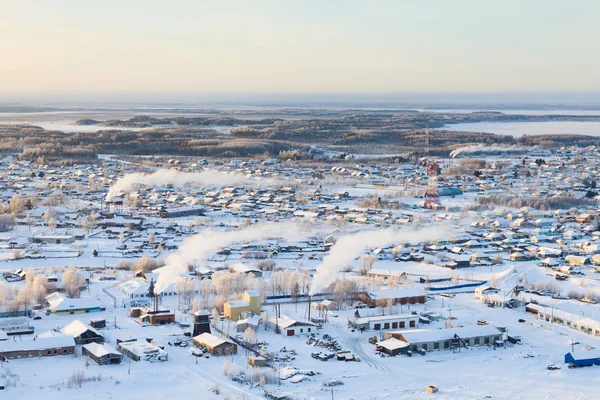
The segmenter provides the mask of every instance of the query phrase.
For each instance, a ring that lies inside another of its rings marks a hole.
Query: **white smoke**
[[[485,145],[481,144],[479,145],[474,145],[461,147],[452,151],[450,154],[450,158],[454,158],[459,155],[464,153],[487,152],[497,151],[504,152],[517,152],[530,150],[528,148],[520,146],[512,145]]]
[[[159,293],[180,278],[181,274],[186,274],[188,270],[188,265],[192,265],[197,261],[204,259],[207,255],[218,251],[227,246],[237,243],[274,238],[282,238],[290,240],[300,240],[308,234],[302,231],[303,226],[293,222],[283,222],[281,223],[258,223],[235,231],[217,231],[208,229],[199,234],[194,235],[183,241],[176,253],[170,254],[165,258],[166,265],[161,269],[156,284],[156,292]]]
[[[106,201],[132,189],[133,185],[140,184],[151,186],[156,186],[170,184],[176,187],[182,187],[188,184],[209,185],[217,185],[221,186],[242,184],[250,181],[251,177],[245,175],[234,173],[229,174],[218,171],[205,170],[200,172],[188,173],[173,169],[160,169],[155,172],[150,174],[140,173],[130,173],[117,180],[109,190],[106,197]],[[271,180],[267,179],[265,182]]]
[[[449,227],[446,225],[437,225],[420,229],[407,229],[403,230],[387,229],[382,229],[374,231],[363,231],[350,235],[339,238],[318,267],[313,279],[310,290],[310,295],[318,293],[334,282],[340,269],[345,266],[352,263],[356,257],[362,254],[366,248],[373,248],[382,247],[403,242],[416,243],[438,239],[442,236]]]

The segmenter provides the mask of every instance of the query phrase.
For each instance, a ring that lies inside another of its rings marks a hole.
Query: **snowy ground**
[[[330,316],[329,321],[319,333],[332,335],[343,347],[361,358],[361,362],[318,361],[310,357],[311,352],[320,351],[306,343],[306,338],[294,337],[288,338],[260,328],[257,339],[267,342],[270,353],[285,348],[297,351],[296,359],[281,367],[314,371],[318,374],[294,385],[289,379],[281,380],[281,386],[270,384],[267,389],[294,393],[295,399],[331,399],[331,391],[321,385],[329,379],[341,380],[345,385],[334,387],[334,399],[409,399],[430,398],[425,392],[426,385],[437,385],[440,389],[436,399],[590,399],[596,393],[599,380],[597,367],[569,370],[563,362],[563,355],[570,351],[572,341],[579,342],[577,351],[585,351],[584,346],[599,347],[600,339],[561,326],[537,320],[522,310],[490,308],[474,300],[473,294],[464,293],[452,299],[437,297],[424,305],[410,306],[410,311],[434,311],[444,316],[452,315],[454,325],[471,326],[482,318],[494,325],[506,327],[509,333],[523,337],[522,344],[496,350],[485,347],[462,349],[460,353],[440,351],[415,356],[379,357],[367,339],[377,332],[357,333],[347,328],[347,320],[354,310],[339,311],[338,317]],[[111,301],[100,289],[109,283],[92,283],[90,290],[82,295],[100,299],[108,309],[104,312],[79,315],[45,316],[33,322],[37,333],[63,326],[75,319],[107,318],[108,327],[103,330],[108,342],[115,346],[116,339],[143,338],[151,337],[169,352],[169,361],[161,363],[134,362],[102,367],[89,363],[80,355],[41,359],[17,360],[2,364],[0,375],[8,387],[6,393],[15,398],[33,398],[41,394],[47,399],[62,399],[65,395],[73,399],[95,398],[102,399],[124,398],[143,399],[166,393],[180,398],[235,399],[264,398],[262,390],[234,383],[224,374],[222,357],[200,358],[198,363],[181,348],[168,346],[168,342],[182,335],[183,330],[175,325],[159,327],[142,327],[127,316],[127,310],[113,307]],[[307,303],[282,305],[281,312],[296,318],[305,319]],[[102,377],[95,381],[84,382],[81,388],[68,386],[68,379],[76,371],[83,371],[87,378]],[[232,359],[238,370],[249,372],[243,350]],[[593,306],[563,300],[572,309],[595,310]],[[163,306],[175,308],[177,300],[173,297],[164,300]],[[444,321],[421,327],[427,329],[444,328]],[[556,371],[546,370],[548,364],[559,364],[563,369]],[[190,322],[192,317],[178,313],[177,320]],[[220,389],[220,396],[210,392],[216,383]],[[381,313],[381,309],[367,309],[362,312]],[[217,322],[217,327],[227,330],[226,323]],[[409,312],[405,306],[401,311],[397,306],[394,312]],[[265,310],[272,314],[272,306],[264,306]],[[521,317],[526,323],[517,322]]]

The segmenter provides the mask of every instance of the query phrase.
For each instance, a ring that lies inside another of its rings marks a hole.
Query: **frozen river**
[[[506,135],[511,135],[515,137],[526,135],[559,134],[577,134],[595,136],[600,136],[600,122],[551,121],[550,121],[548,122],[484,122],[468,123],[450,124],[440,129],[457,131],[480,132],[492,133]]]

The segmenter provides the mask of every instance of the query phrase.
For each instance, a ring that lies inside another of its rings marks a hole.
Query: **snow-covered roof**
[[[231,269],[238,273],[261,272],[260,271],[260,270],[256,268],[250,267],[244,264],[238,263],[240,264],[235,264],[230,266]]]
[[[377,343],[377,346],[382,347],[389,350],[395,350],[408,347],[409,345],[410,344],[406,342],[393,337],[386,340]]]
[[[578,314],[571,313],[554,307],[550,307],[538,304],[530,303],[527,304],[527,308],[552,316],[555,318],[557,318],[590,328],[592,328],[595,330],[600,330],[600,321],[587,317],[582,316]]]
[[[56,292],[46,297],[46,301],[50,304],[49,305],[48,309],[54,311],[64,311],[72,309],[101,308],[101,304],[95,299],[89,298],[80,298],[74,299],[57,292]]]
[[[227,302],[229,305],[229,306],[234,308],[247,307],[249,306],[249,302],[244,300],[231,300]]]
[[[269,321],[270,323],[275,324],[279,326],[279,328],[284,329],[294,325],[297,324],[304,326],[317,326],[313,323],[308,321],[298,321],[293,319],[288,316],[282,315],[284,316],[282,316],[278,318],[271,318]]]
[[[39,336],[34,339],[36,340],[6,341],[0,342],[0,352],[23,351],[31,351],[51,349],[65,347],[76,346],[73,337],[64,335],[56,335],[54,336],[43,337]]]
[[[29,323],[27,318],[21,317],[18,317],[14,318],[4,318],[0,319],[0,328],[4,327],[25,326],[29,326]]]
[[[110,354],[115,354],[120,355],[120,353],[111,346],[107,344],[100,344],[92,342],[83,346],[85,349],[95,356],[100,357]]]
[[[193,338],[196,342],[207,345],[208,346],[213,348],[223,344],[228,343],[227,341],[220,338],[209,333],[203,333]]]
[[[418,316],[410,314],[401,314],[399,315],[388,315],[370,316],[360,317],[355,319],[355,324],[363,324],[371,322],[383,322],[388,321],[390,322],[402,320],[418,319]]]
[[[496,335],[500,334],[500,331],[495,327],[491,325],[478,325],[474,326],[434,330],[422,330],[420,329],[404,331],[398,331],[407,342],[412,343],[433,342],[453,339],[454,334],[463,339],[474,337]]]
[[[425,296],[425,292],[419,288],[400,288],[402,289],[383,290],[368,292],[369,297],[373,300],[397,299],[404,298],[412,297]]]
[[[70,336],[77,337],[89,330],[94,333],[101,336],[95,329],[84,323],[79,320],[75,320],[61,329],[61,333],[65,334]]]

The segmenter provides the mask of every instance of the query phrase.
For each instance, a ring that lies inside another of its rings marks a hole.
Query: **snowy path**
[[[187,368],[198,375],[211,382],[219,385],[221,389],[229,391],[230,393],[239,395],[241,399],[253,399],[264,400],[264,397],[260,397],[252,393],[246,388],[241,388],[236,386],[229,381],[225,378],[220,378],[208,372],[200,366],[192,365],[186,365]]]
[[[359,336],[348,336],[343,344],[347,344],[350,349],[354,354],[358,355],[362,362],[365,362],[371,369],[375,369],[387,372],[392,372],[390,368],[382,364],[380,360],[377,359],[377,356],[373,356],[364,351],[361,344],[364,344],[364,338]]]

